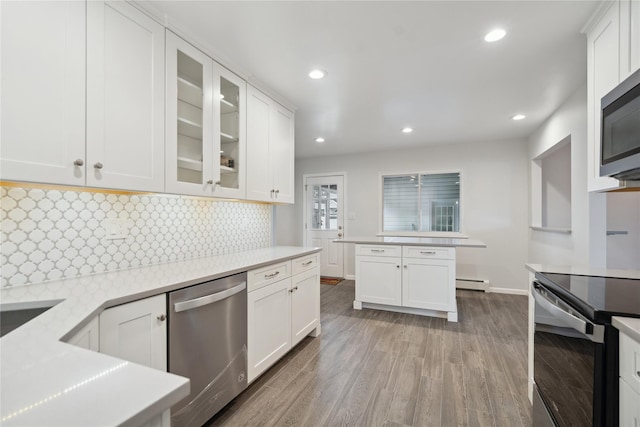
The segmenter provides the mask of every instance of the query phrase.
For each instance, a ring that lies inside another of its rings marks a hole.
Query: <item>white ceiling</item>
[[[288,1],[143,1],[142,6],[165,16],[170,26],[174,25],[212,51],[220,60],[250,80],[266,86],[284,97],[296,107],[296,157],[309,157],[437,144],[526,138],[571,94],[586,81],[586,39],[580,30],[597,7],[597,1],[568,1]],[[491,44],[483,41],[484,34],[495,27],[503,27],[507,32],[505,39]],[[328,70],[328,77],[318,81],[307,78],[308,71],[317,67]],[[515,122],[509,118],[517,113],[527,114],[526,120]],[[403,126],[414,127],[413,134],[400,133]],[[323,136],[327,141],[321,144],[313,142],[316,136]]]

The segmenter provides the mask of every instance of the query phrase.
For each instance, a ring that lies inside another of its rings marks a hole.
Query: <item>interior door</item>
[[[344,175],[333,175],[331,176],[317,176],[305,178],[305,208],[306,214],[305,229],[306,245],[322,247],[320,266],[320,275],[328,277],[344,277],[344,266],[343,262],[344,244],[331,242],[335,239],[342,238],[344,234],[343,224],[344,192]]]

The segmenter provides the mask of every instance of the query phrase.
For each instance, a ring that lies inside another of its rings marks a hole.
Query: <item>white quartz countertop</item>
[[[333,242],[340,243],[370,244],[385,245],[422,246],[453,247],[486,248],[486,244],[478,240],[459,238],[446,238],[406,237],[372,236],[370,237],[352,237],[333,240]]]
[[[62,342],[72,336],[95,316],[106,308],[214,279],[317,252],[320,248],[280,246],[219,256],[205,257],[109,273],[4,289],[0,293],[0,309],[6,310],[57,305],[0,339],[0,424],[4,426],[138,426],[167,409],[189,393],[188,379],[87,350]]]
[[[598,268],[586,266],[565,266],[529,263],[525,265],[527,269],[533,272],[542,272],[563,274],[580,275],[588,276],[609,277],[640,279],[640,270],[634,270]]]
[[[626,317],[614,316],[612,319],[612,325],[620,331],[624,333],[636,341],[640,342],[640,318],[630,318]]]

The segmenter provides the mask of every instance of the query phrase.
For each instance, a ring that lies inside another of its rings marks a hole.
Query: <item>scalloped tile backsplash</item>
[[[128,195],[81,191],[12,187],[0,187],[0,243],[1,287],[9,287],[162,263],[170,261],[256,249],[271,246],[272,207],[264,204],[218,201],[170,195]],[[104,227],[106,219],[120,219],[126,221],[128,233],[125,239],[107,240]]]

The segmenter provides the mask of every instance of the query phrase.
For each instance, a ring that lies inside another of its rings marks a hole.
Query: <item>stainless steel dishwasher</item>
[[[187,377],[191,380],[191,394],[179,402],[171,408],[171,421],[173,427],[188,426],[201,426],[247,387],[247,309],[246,272],[189,287],[169,293],[169,334],[168,339],[169,353],[168,358],[169,372]]]

